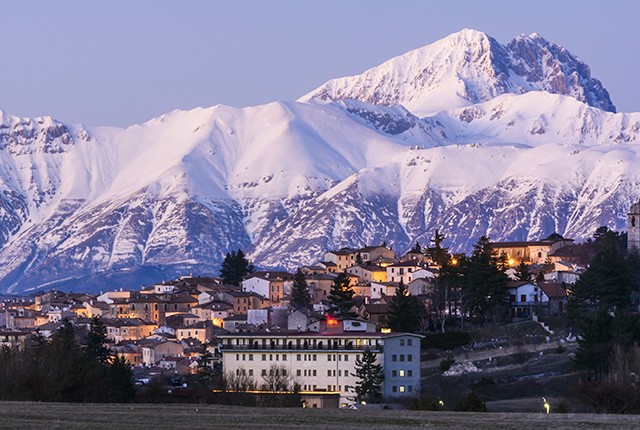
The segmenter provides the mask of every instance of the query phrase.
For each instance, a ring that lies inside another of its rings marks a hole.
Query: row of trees
[[[136,392],[131,367],[124,359],[111,356],[106,346],[106,330],[104,325],[99,319],[94,318],[84,344],[78,342],[75,330],[69,321],[65,321],[60,329],[48,340],[39,335],[31,342],[23,348],[4,348],[0,350],[0,400],[27,401],[82,402],[130,402],[134,400]]]

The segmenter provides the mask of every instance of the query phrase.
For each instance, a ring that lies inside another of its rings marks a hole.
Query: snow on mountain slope
[[[510,93],[518,94],[535,90],[571,96],[592,106],[615,113],[615,108],[602,84],[590,75],[589,67],[558,44],[548,41],[536,34],[518,36],[504,46],[486,34],[472,29],[465,29],[436,42],[391,59],[358,75],[331,80],[301,98],[302,101],[318,100],[322,101],[348,99],[360,100],[371,104],[390,105],[401,104],[417,116],[429,116],[441,111],[487,101],[501,94]]]
[[[584,240],[601,224],[623,231],[628,207],[637,200],[640,188],[640,113],[616,114],[604,88],[589,75],[588,67],[559,46],[536,36],[520,36],[504,47],[479,31],[466,30],[392,60],[358,77],[333,81],[301,102],[277,102],[243,109],[223,106],[171,112],[127,129],[65,125],[50,118],[19,118],[0,113],[0,293],[53,287],[98,290],[114,287],[114,282],[126,282],[125,288],[187,273],[216,274],[223,256],[230,250],[244,249],[258,266],[290,269],[319,260],[327,249],[385,242],[404,253],[417,240],[427,244],[436,228],[443,232],[452,251],[468,251],[481,234],[496,240],[540,239],[554,232]]]

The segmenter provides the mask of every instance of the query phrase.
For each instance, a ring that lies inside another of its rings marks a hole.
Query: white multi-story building
[[[222,342],[222,359],[224,371],[236,374],[243,374],[253,378],[259,388],[275,365],[304,391],[339,393],[341,407],[353,403],[351,398],[355,396],[353,389],[358,379],[355,374],[355,363],[367,348],[377,354],[377,361],[383,365],[384,375],[382,394],[387,399],[404,396],[417,396],[420,388],[420,335],[401,333],[391,333],[387,334],[366,332],[344,331],[340,328],[321,333],[314,332],[240,333],[219,336]]]

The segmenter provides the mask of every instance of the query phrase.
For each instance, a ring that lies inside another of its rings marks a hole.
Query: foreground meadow
[[[486,429],[543,430],[574,429],[578,430],[597,429],[640,429],[640,418],[635,416],[576,414],[506,413],[472,413],[430,412],[395,410],[343,410],[252,408],[211,405],[169,404],[64,404],[0,402],[0,429],[125,429],[129,430],[144,429],[279,429],[302,428],[306,430],[363,429],[458,429],[471,428],[475,430]]]

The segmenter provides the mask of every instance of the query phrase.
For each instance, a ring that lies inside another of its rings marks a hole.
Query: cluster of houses
[[[121,290],[95,295],[52,291],[27,299],[10,299],[0,303],[0,345],[21,345],[36,329],[45,337],[51,336],[65,319],[71,321],[81,334],[87,331],[94,316],[100,316],[106,327],[111,350],[127,359],[141,381],[159,375],[181,375],[195,372],[200,357],[206,348],[227,373],[254,379],[257,387],[275,371],[281,371],[302,390],[309,407],[343,406],[351,402],[355,381],[355,363],[366,348],[376,352],[379,362],[384,364],[383,394],[387,397],[416,395],[420,388],[420,335],[383,332],[389,304],[400,282],[428,307],[439,268],[422,253],[410,252],[398,259],[387,246],[372,246],[359,249],[343,249],[327,252],[322,262],[301,268],[309,287],[312,309],[296,310],[291,306],[290,296],[295,274],[278,271],[257,271],[246,276],[240,286],[224,285],[219,278],[186,277],[133,291]],[[507,256],[515,265],[522,261],[532,264],[551,263],[556,267],[545,275],[545,283],[513,282],[508,285],[513,318],[527,318],[534,312],[559,313],[565,310],[565,292],[560,283],[574,281],[579,274],[574,266],[562,262],[560,250],[573,242],[555,235],[538,242],[493,243],[494,250]],[[327,299],[333,282],[340,272],[346,274],[355,293],[354,318],[336,319],[329,316]]]

